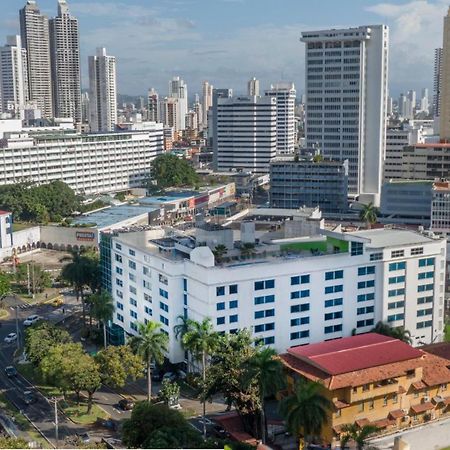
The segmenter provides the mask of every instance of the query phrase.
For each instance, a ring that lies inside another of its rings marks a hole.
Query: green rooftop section
[[[304,251],[331,252],[348,252],[349,246],[349,242],[330,237],[327,237],[326,240],[311,241],[299,242],[294,242],[285,244],[281,244],[280,249],[283,251],[288,251],[299,252]]]

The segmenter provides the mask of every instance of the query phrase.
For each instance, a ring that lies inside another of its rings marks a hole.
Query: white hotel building
[[[254,336],[282,353],[292,346],[323,341],[370,331],[379,320],[386,321],[392,326],[403,326],[411,332],[414,345],[441,341],[443,332],[446,240],[405,230],[382,229],[348,233],[323,231],[321,236],[280,240],[267,244],[258,244],[251,259],[234,258],[226,262],[216,262],[209,246],[199,246],[193,237],[164,237],[162,230],[108,235],[106,252],[111,261],[104,273],[104,283],[112,292],[116,308],[113,322],[130,335],[136,334],[137,322],[157,321],[170,338],[169,358],[173,362],[181,362],[185,356],[172,330],[180,315],[199,321],[210,316],[217,331],[226,333],[245,328],[252,329]],[[203,234],[197,238],[197,242],[208,241]],[[213,247],[221,242],[212,236]],[[315,244],[321,250],[313,251]]]
[[[149,177],[151,162],[154,158],[163,152],[163,125],[149,122],[139,131],[129,131],[94,134],[79,134],[72,131],[55,128],[22,128],[20,120],[0,120],[0,186],[25,181],[37,183],[46,183],[57,180],[63,181],[78,193],[92,194],[116,191],[140,186],[144,180]]]

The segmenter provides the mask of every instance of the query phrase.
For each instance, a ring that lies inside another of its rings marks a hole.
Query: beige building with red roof
[[[441,357],[413,347],[399,340],[373,333],[361,335],[309,345],[290,348],[281,358],[288,371],[290,386],[299,377],[322,383],[327,396],[335,404],[328,423],[323,428],[322,438],[328,443],[338,439],[344,425],[354,423],[362,427],[367,424],[373,424],[383,432],[394,429],[408,427],[439,418],[450,413],[450,360]]]

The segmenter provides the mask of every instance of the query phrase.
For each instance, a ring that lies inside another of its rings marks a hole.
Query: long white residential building
[[[185,357],[173,331],[180,315],[199,321],[209,316],[218,332],[229,333],[245,328],[252,330],[254,337],[282,352],[292,346],[323,341],[370,331],[379,320],[386,321],[392,326],[403,326],[411,332],[414,345],[440,341],[443,336],[446,241],[431,235],[396,229],[378,229],[348,233],[324,231],[319,235],[308,238],[283,239],[255,245],[255,254],[247,258],[239,257],[233,243],[222,237],[223,229],[209,237],[201,229],[197,237],[166,235],[162,230],[104,235],[102,241],[104,283],[111,290],[116,308],[113,322],[129,335],[135,334],[138,322],[157,321],[170,338],[169,359],[174,362],[181,362]],[[221,242],[230,249],[227,257],[218,262],[205,242],[213,247]],[[240,240],[249,242],[250,233],[243,233]]]
[[[386,130],[387,91],[388,71],[388,27],[384,25],[373,25],[344,29],[334,29],[303,32],[301,40],[306,44],[305,58],[306,77],[306,139],[308,147],[319,146],[324,156],[336,160],[349,160],[349,193],[358,196],[362,202],[371,201],[378,205],[383,178],[383,165]]]
[[[273,97],[277,99],[277,153],[282,154],[293,154],[295,150],[295,135],[296,131],[295,126],[295,109],[296,91],[293,83],[277,83],[264,93],[266,94],[264,95]]]
[[[221,92],[214,90],[218,97],[213,100],[213,144],[214,162],[215,170],[220,171],[242,170],[260,174],[268,173],[270,160],[276,156],[277,144],[277,98],[270,96],[263,97],[249,96],[221,96]]]
[[[78,134],[70,130],[21,129],[20,121],[11,120],[9,121],[0,121],[0,173],[0,185],[11,184],[23,181],[31,181],[37,183],[45,183],[61,179],[77,192],[90,194],[114,191],[140,186],[144,180],[149,177],[151,162],[156,156],[163,152],[163,124],[147,123],[143,130],[94,134]]]

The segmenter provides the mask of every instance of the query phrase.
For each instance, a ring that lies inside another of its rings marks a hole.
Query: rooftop
[[[435,240],[433,238],[415,231],[392,228],[380,228],[378,229],[373,229],[353,232],[349,235],[370,239],[370,243],[369,247],[374,248],[380,248],[394,246],[396,247],[403,246],[429,243]]]
[[[308,361],[328,374],[335,375],[406,360],[422,356],[422,352],[401,341],[374,333],[370,333],[304,346],[289,348],[288,353],[297,357]]]

